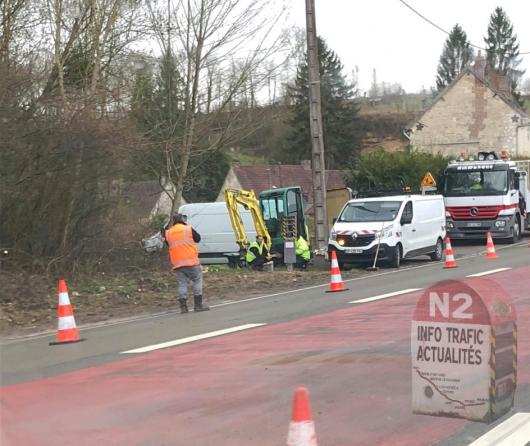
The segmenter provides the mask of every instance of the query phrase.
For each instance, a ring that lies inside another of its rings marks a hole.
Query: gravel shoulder
[[[111,274],[104,272],[70,281],[66,278],[70,300],[72,304],[77,325],[81,325],[174,310],[178,308],[177,283],[171,271],[130,271]],[[0,276],[1,287],[0,298],[0,334],[2,338],[20,336],[50,330],[55,330],[57,326],[57,283],[43,275],[1,271]],[[254,272],[247,270],[234,270],[223,267],[204,267],[204,297],[206,302],[211,305],[229,301],[235,301],[272,293],[297,289],[309,286],[329,284],[330,276],[328,271],[323,269],[317,270],[288,272],[284,269],[276,269],[273,273]],[[353,268],[342,272],[343,280],[369,274],[363,268]]]

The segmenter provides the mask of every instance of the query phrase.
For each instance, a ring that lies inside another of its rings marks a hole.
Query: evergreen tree
[[[93,65],[90,60],[89,50],[88,45],[81,41],[77,45],[73,47],[71,53],[64,63],[63,68],[63,76],[64,84],[67,89],[84,89],[88,87],[91,70],[93,69]]]
[[[148,66],[136,74],[131,111],[133,117],[138,127],[150,143],[148,150],[140,152],[132,161],[134,167],[130,172],[132,178],[153,178],[154,174],[165,175],[167,168],[166,164],[167,160],[164,154],[168,149],[173,151],[174,162],[178,161],[179,152],[175,149],[178,145],[182,137],[183,129],[182,121],[184,101],[182,91],[182,77],[179,75],[174,57],[166,52],[159,61],[157,75],[153,74]],[[187,177],[184,186],[184,195],[189,202],[214,201],[229,169],[229,162],[227,156],[220,150],[203,150],[200,147],[190,160]]]
[[[321,99],[326,165],[327,169],[342,169],[349,165],[356,156],[360,147],[361,133],[358,115],[359,106],[352,101],[355,94],[354,85],[348,82],[343,72],[343,66],[338,57],[332,50],[328,48],[324,40],[318,37],[319,66],[321,85]],[[278,160],[290,162],[299,162],[304,159],[311,159],[311,141],[310,130],[308,64],[307,55],[298,67],[295,85],[289,89],[289,95],[293,104],[293,111],[290,123],[292,130],[289,140],[288,148],[277,155]]]
[[[437,73],[436,82],[438,90],[441,90],[449,85],[464,69],[473,57],[473,51],[468,41],[465,32],[457,23],[451,31],[444,45],[444,49],[440,58]]]
[[[497,7],[491,15],[486,38],[485,39],[487,54],[487,60],[490,66],[504,75],[508,76],[512,84],[512,94],[517,97],[515,90],[517,86],[517,81],[525,72],[517,69],[521,62],[519,55],[519,46],[516,35],[513,31],[513,25],[501,7]]]
[[[176,68],[176,62],[172,54],[165,52],[158,63],[157,71],[154,75],[148,65],[136,74],[131,111],[137,126],[151,144],[151,149],[139,154],[139,159],[135,160],[135,164],[139,167],[141,176],[150,177],[154,171],[164,175],[166,171],[166,161],[164,152],[170,148],[176,147],[178,139],[181,133],[181,129],[178,118],[182,115],[181,78]],[[174,150],[176,159],[178,152]]]

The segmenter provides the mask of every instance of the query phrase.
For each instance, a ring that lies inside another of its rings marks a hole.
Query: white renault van
[[[340,265],[347,263],[368,263],[373,261],[379,244],[378,260],[386,261],[395,267],[399,267],[402,259],[425,255],[429,255],[432,260],[441,260],[443,253],[443,242],[446,233],[445,224],[445,209],[442,195],[403,195],[350,200],[342,209],[332,228],[328,245],[329,254],[335,250]]]

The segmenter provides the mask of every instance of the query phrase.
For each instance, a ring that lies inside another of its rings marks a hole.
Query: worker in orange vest
[[[187,300],[187,290],[189,281],[193,283],[194,303],[194,311],[199,312],[211,309],[202,303],[202,269],[199,260],[197,244],[202,237],[192,227],[186,224],[186,216],[178,213],[173,216],[173,225],[165,231],[165,240],[169,248],[169,255],[173,270],[176,272],[178,284],[179,300],[181,313],[188,313]]]

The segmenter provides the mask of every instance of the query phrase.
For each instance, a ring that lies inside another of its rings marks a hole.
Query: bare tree
[[[283,9],[279,9],[276,15],[271,17],[273,2],[258,0],[167,0],[166,4],[149,3],[153,29],[162,49],[166,53],[174,52],[177,62],[177,69],[182,80],[182,98],[178,106],[179,119],[175,121],[175,129],[169,136],[165,151],[166,159],[165,176],[171,179],[176,186],[172,212],[177,208],[181,200],[191,158],[205,152],[218,149],[233,139],[235,134],[241,135],[245,133],[241,112],[236,105],[241,95],[248,95],[250,103],[256,102],[257,92],[267,84],[267,74],[258,72],[258,67],[264,66],[266,61],[277,56],[277,52],[282,43],[280,21],[283,16]],[[206,115],[200,110],[209,110]]]

